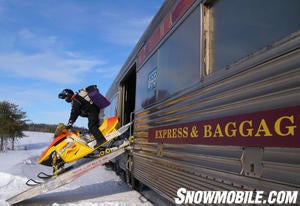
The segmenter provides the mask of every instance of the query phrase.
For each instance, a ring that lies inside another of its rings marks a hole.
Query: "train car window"
[[[142,67],[137,73],[136,92],[136,100],[135,104],[136,106],[136,110],[147,107],[156,101],[157,81],[158,70],[157,65],[157,53],[155,53]]]
[[[117,116],[117,111],[118,101],[118,97],[119,95],[117,94],[112,98],[111,103],[109,106],[104,109],[104,118],[112,117],[113,116]]]
[[[200,11],[199,7],[193,11],[193,12],[166,41],[159,50],[159,63],[158,88],[158,100],[162,99],[195,83],[200,81],[200,39]]]
[[[225,68],[254,52],[267,46],[291,33],[298,31],[300,28],[300,0],[267,0],[263,1],[259,0],[244,1],[238,0],[218,0],[209,2],[213,2],[204,12],[206,39],[205,43],[208,50],[206,50],[206,60],[210,59],[210,62],[206,62],[206,67],[210,67],[212,68],[205,68],[210,71],[216,71]]]

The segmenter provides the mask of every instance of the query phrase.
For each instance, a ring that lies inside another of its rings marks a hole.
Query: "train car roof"
[[[108,98],[112,97],[118,90],[119,85],[123,78],[134,64],[136,60],[136,56],[147,40],[152,34],[154,31],[159,25],[167,13],[173,6],[176,2],[177,1],[171,0],[165,0],[161,7],[148,26],[130,54],[120,70],[110,87],[106,94]]]

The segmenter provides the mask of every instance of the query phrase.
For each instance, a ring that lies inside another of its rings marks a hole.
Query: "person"
[[[88,118],[88,126],[89,132],[93,135],[97,142],[95,146],[93,147],[95,148],[107,141],[106,140],[101,131],[98,129],[99,127],[100,122],[98,117],[100,110],[88,97],[86,92],[80,89],[78,93],[74,93],[71,89],[65,89],[60,92],[58,96],[60,99],[64,99],[67,103],[72,103],[72,106],[69,119],[67,126],[68,129],[72,128],[73,125],[79,116]]]

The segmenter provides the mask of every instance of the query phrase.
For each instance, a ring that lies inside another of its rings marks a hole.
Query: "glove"
[[[73,126],[71,122],[69,122],[66,127],[67,130],[71,130],[73,127]]]

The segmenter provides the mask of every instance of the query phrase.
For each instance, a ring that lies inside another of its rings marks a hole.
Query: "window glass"
[[[157,53],[156,53],[147,61],[137,73],[136,97],[136,109],[144,108],[149,105],[150,105],[156,101],[157,80],[158,71],[157,68]]]
[[[158,84],[158,98],[161,99],[166,97],[180,90],[182,90],[188,86],[200,80],[200,68],[199,63],[200,53],[200,10],[198,7],[179,27],[166,41],[159,50],[159,67]]]
[[[112,98],[111,103],[109,106],[104,109],[104,118],[112,117],[113,116],[117,116],[118,99],[118,98],[118,94],[116,95]]]
[[[213,11],[209,14],[212,15],[214,27],[213,32],[213,51],[214,63],[213,67],[215,70],[223,68],[256,51],[274,42],[287,35],[300,29],[300,0],[263,0],[265,1],[257,0],[246,1],[236,0],[217,0],[212,7]]]

